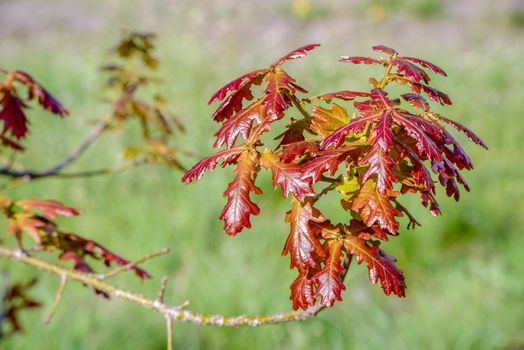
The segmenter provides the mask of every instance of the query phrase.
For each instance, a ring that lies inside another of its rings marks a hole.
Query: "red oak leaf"
[[[234,116],[227,120],[215,135],[217,139],[213,147],[218,148],[220,147],[225,143],[229,149],[234,146],[235,142],[240,134],[244,139],[248,138],[254,121],[257,121],[259,124],[266,118],[265,107],[261,102],[264,100],[258,100],[260,101],[252,104],[235,114]]]
[[[391,235],[397,235],[399,224],[396,218],[402,216],[402,213],[393,207],[390,202],[390,198],[394,198],[400,193],[396,192],[388,192],[386,196],[381,195],[377,190],[375,183],[371,180],[367,180],[363,185],[359,194],[353,203],[352,208],[355,211],[360,214],[365,224],[369,227],[377,224]]]
[[[37,98],[40,105],[45,109],[57,115],[64,116],[68,115],[69,113],[52,95],[37,82],[28,74],[24,72],[20,71],[14,71],[13,74],[14,78],[24,84],[28,89],[29,96],[28,97],[29,100],[33,99],[33,96]]]
[[[17,139],[20,139],[26,136],[28,131],[28,121],[24,113],[23,109],[28,107],[20,99],[7,90],[0,90],[0,103],[1,107],[0,114],[0,118],[4,123],[2,134],[8,133]]]
[[[372,47],[372,49],[375,51],[380,51],[385,53],[389,55],[394,55],[399,53],[395,50],[389,47],[382,45],[377,45]]]
[[[206,170],[213,171],[222,159],[222,166],[233,163],[238,157],[246,149],[244,146],[240,146],[234,148],[223,150],[203,159],[196,164],[183,175],[182,180],[186,184],[201,178]]]
[[[402,271],[397,268],[395,264],[396,260],[392,257],[388,255],[372,242],[371,243],[354,235],[348,235],[344,241],[344,245],[349,254],[353,254],[359,264],[364,260],[367,264],[370,281],[375,285],[380,279],[382,289],[387,296],[393,293],[400,297],[404,297],[406,287],[404,277]]]
[[[369,57],[355,56],[351,57],[349,56],[342,56],[339,60],[339,62],[347,62],[355,64],[369,64],[367,65],[374,64],[383,64],[384,62],[383,60],[375,59]]]
[[[289,192],[291,193],[301,201],[308,196],[313,196],[314,192],[309,181],[305,180],[302,176],[302,169],[299,165],[291,163],[285,163],[280,160],[278,156],[271,151],[266,149],[263,153],[260,159],[260,165],[265,168],[272,171],[273,185],[275,189],[279,184],[282,189],[284,198],[287,198]]]
[[[320,303],[325,306],[329,307],[333,306],[335,300],[342,301],[341,291],[346,289],[340,277],[344,269],[341,265],[342,249],[343,241],[339,240],[333,240],[328,242],[329,255],[325,262],[324,268],[316,273],[313,277],[316,287],[315,296],[320,296]]]
[[[314,49],[319,46],[321,45],[319,44],[311,44],[304,46],[292,51],[284,56],[282,57],[274,63],[273,62],[272,66],[278,66],[289,60],[306,57],[305,56],[309,53],[307,52],[310,51]]]
[[[301,273],[305,273],[310,269],[314,269],[318,266],[319,258],[323,258],[326,254],[322,245],[315,236],[315,230],[311,227],[312,223],[319,223],[326,220],[317,209],[313,207],[309,201],[302,203],[293,198],[292,205],[292,209],[286,213],[285,221],[290,224],[291,229],[283,250],[282,255],[290,254],[291,260],[290,268],[296,267]]]
[[[315,295],[313,289],[313,281],[308,277],[308,273],[301,273],[295,280],[291,285],[291,294],[290,298],[293,303],[293,309],[297,311],[299,307],[305,310],[310,306],[314,305],[316,301]]]
[[[53,219],[59,216],[63,216],[67,217],[80,215],[80,211],[74,208],[68,207],[57,201],[53,200],[42,200],[35,198],[30,198],[32,199],[23,200],[16,202],[17,205],[27,211],[30,211],[36,209],[40,210],[47,218]]]
[[[250,215],[258,215],[260,211],[259,207],[250,200],[250,193],[261,194],[262,192],[259,188],[254,185],[256,174],[256,167],[258,160],[257,152],[246,150],[238,157],[237,163],[237,167],[235,171],[236,175],[235,179],[229,185],[224,194],[228,199],[227,203],[219,218],[224,221],[224,229],[228,235],[235,235],[245,227],[251,228]]]

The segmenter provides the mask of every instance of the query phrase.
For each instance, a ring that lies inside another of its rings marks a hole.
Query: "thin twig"
[[[4,175],[12,177],[27,177],[31,179],[52,176],[58,174],[63,169],[69,165],[79,157],[102,133],[108,126],[108,120],[104,119],[97,122],[93,129],[89,132],[80,144],[75,148],[63,159],[47,169],[42,171],[29,170],[25,169],[21,170],[14,170],[9,166],[0,169],[0,175]]]
[[[168,248],[162,248],[161,250],[146,255],[140,258],[133,262],[129,262],[128,264],[121,266],[107,273],[100,275],[101,279],[106,279],[116,275],[117,274],[130,269],[131,268],[138,265],[139,264],[156,257],[164,255],[170,252]]]
[[[149,163],[148,159],[141,159],[125,165],[119,167],[111,168],[107,168],[91,170],[77,172],[65,173],[59,173],[55,174],[56,177],[65,178],[71,178],[92,177],[101,175],[116,174],[122,173]]]
[[[167,338],[167,350],[173,350],[173,329],[172,320],[170,317],[166,317]]]
[[[66,284],[67,284],[68,279],[67,275],[63,274],[64,275],[60,275],[60,279],[61,279],[59,287],[57,290],[54,303],[52,305],[47,318],[44,322],[45,325],[49,324],[56,311],[58,306],[60,303],[62,299]]]
[[[158,295],[157,300],[161,302],[164,302],[165,291],[166,291],[168,280],[168,276],[163,276],[162,280],[161,281],[160,289]]]
[[[0,255],[15,261],[19,261],[25,264],[60,276],[64,274],[71,280],[77,281],[106,293],[113,297],[126,300],[139,305],[145,308],[153,310],[159,313],[165,318],[169,317],[172,321],[176,321],[201,325],[208,325],[230,327],[258,326],[304,320],[313,317],[327,307],[320,304],[311,307],[304,311],[300,310],[296,311],[281,312],[273,314],[265,315],[248,316],[244,315],[234,316],[203,314],[184,309],[183,305],[179,306],[174,306],[166,304],[155,299],[151,299],[141,295],[121,288],[108,283],[94,275],[69,270],[58,265],[33,257],[27,255],[20,250],[14,250],[0,244]],[[340,277],[344,278],[347,272],[346,264],[345,268]]]

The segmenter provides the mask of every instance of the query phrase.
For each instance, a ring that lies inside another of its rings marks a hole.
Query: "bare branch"
[[[101,279],[96,275],[83,273],[69,270],[65,268],[37,258],[26,255],[22,250],[14,250],[0,244],[0,255],[15,261],[19,261],[25,264],[60,276],[65,275],[71,280],[74,280],[102,291],[113,297],[126,300],[157,312],[166,318],[176,321],[201,325],[206,325],[230,327],[242,327],[249,326],[253,327],[272,324],[278,324],[287,322],[304,320],[313,317],[321,311],[327,307],[319,304],[305,310],[281,312],[268,315],[245,316],[247,315],[231,316],[207,314],[202,314],[185,309],[187,302],[177,306],[168,305],[156,299],[151,299],[108,283]],[[344,263],[344,270],[341,277],[344,278],[351,260],[349,257]]]
[[[63,169],[68,166],[84,153],[89,147],[102,133],[108,127],[108,120],[105,119],[98,121],[94,128],[89,132],[81,143],[68,154],[65,158],[49,168],[43,171],[27,170],[28,169],[20,170],[12,169],[10,166],[0,169],[0,175],[4,175],[17,178],[17,177],[28,178],[32,179],[52,176],[58,174]]]
[[[53,175],[61,178],[71,178],[92,177],[102,175],[117,174],[125,172],[133,169],[150,163],[149,159],[141,159],[135,161],[128,164],[123,165],[119,167],[111,168],[107,168],[91,170],[77,172],[65,173],[59,173]]]
[[[62,299],[66,284],[68,279],[66,275],[64,274],[60,276],[61,281],[56,293],[55,300],[50,310],[47,318],[44,322],[45,325],[49,324],[56,311],[58,306],[60,303]]]

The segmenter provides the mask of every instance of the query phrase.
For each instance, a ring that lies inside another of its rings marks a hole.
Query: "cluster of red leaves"
[[[39,105],[46,110],[56,115],[63,116],[68,115],[68,111],[45,89],[29,75],[24,72],[16,70],[7,72],[0,68],[0,74],[5,74],[5,79],[0,84],[0,119],[3,123],[3,128],[0,135],[0,139],[3,145],[18,151],[23,150],[23,147],[17,142],[27,136],[29,123],[24,110],[28,108],[27,102],[36,99]],[[18,90],[24,87],[27,91],[27,97],[22,98]]]
[[[42,305],[37,301],[28,296],[28,292],[36,283],[38,279],[34,278],[26,283],[15,283],[7,285],[5,291],[2,291],[2,298],[0,308],[3,312],[0,316],[0,333],[2,337],[10,335],[14,333],[23,331],[19,318],[19,313],[25,310],[37,308]],[[9,329],[4,329],[4,319],[9,325]]]
[[[177,158],[179,150],[169,144],[175,130],[184,131],[184,127],[176,117],[170,112],[165,99],[160,93],[150,96],[142,93],[143,87],[152,83],[159,83],[158,79],[149,75],[158,68],[158,60],[153,56],[155,35],[147,33],[130,33],[123,38],[113,51],[116,57],[116,61],[103,67],[108,76],[106,87],[116,95],[112,99],[112,123],[115,128],[123,128],[128,121],[137,121],[140,127],[143,143],[138,146],[127,147],[124,153],[126,157],[131,159],[144,158],[150,163],[161,163],[183,169]],[[141,94],[146,96],[140,98]],[[141,64],[136,64],[137,60]]]
[[[400,217],[407,215],[411,227],[419,224],[397,198],[405,193],[419,193],[423,206],[428,206],[433,215],[441,213],[435,198],[436,191],[431,172],[435,174],[448,195],[459,199],[458,182],[468,191],[468,185],[459,171],[472,169],[472,162],[454,138],[441,124],[448,124],[467,135],[474,142],[485,147],[481,140],[467,128],[432,111],[423,93],[432,101],[445,105],[452,103],[446,94],[430,86],[429,71],[446,76],[445,71],[433,64],[421,59],[399,55],[395,50],[382,46],[372,48],[386,55],[381,58],[359,57],[342,57],[340,61],[358,64],[382,65],[386,71],[381,79],[370,78],[371,91],[338,91],[300,99],[297,93],[307,93],[280,66],[288,60],[302,57],[319,45],[308,45],[292,52],[267,67],[245,74],[225,85],[214,94],[209,102],[222,101],[213,115],[213,119],[223,124],[216,134],[215,148],[226,148],[200,161],[183,176],[182,180],[187,183],[200,178],[206,170],[214,170],[218,164],[235,166],[235,177],[226,190],[227,203],[220,216],[227,234],[234,235],[246,227],[251,228],[250,217],[261,211],[249,195],[263,193],[254,183],[261,167],[271,171],[274,187],[281,187],[284,198],[291,197],[291,209],[284,218],[291,228],[282,255],[290,255],[292,268],[297,268],[299,275],[290,287],[294,309],[306,309],[317,302],[330,307],[337,300],[341,300],[341,291],[345,289],[343,278],[352,258],[367,265],[370,280],[374,285],[379,281],[385,294],[405,295],[405,280],[394,259],[379,248],[380,242],[398,234]],[[341,205],[350,215],[347,222],[334,224],[315,207],[317,201],[330,192],[342,197]],[[281,142],[272,149],[258,150],[264,144],[260,137],[292,107],[302,115],[301,119],[290,118],[290,122],[279,136]],[[411,91],[396,98],[391,98],[384,88],[392,83],[408,86]],[[262,96],[255,98],[252,88],[264,84]],[[351,113],[333,100],[350,105]],[[323,188],[318,185],[323,182],[328,183]]]
[[[52,200],[31,199],[15,201],[0,194],[0,206],[8,221],[7,234],[14,234],[23,250],[23,241],[24,233],[36,243],[39,251],[60,251],[59,260],[72,260],[74,270],[85,273],[94,273],[93,269],[86,263],[86,256],[103,263],[108,267],[113,263],[122,266],[130,265],[130,262],[94,241],[87,239],[75,234],[61,231],[54,219],[60,216],[65,217],[77,216],[81,213],[77,209],[65,206],[59,202]],[[150,277],[149,273],[132,264],[129,268],[141,279]],[[106,293],[96,292],[107,297]]]

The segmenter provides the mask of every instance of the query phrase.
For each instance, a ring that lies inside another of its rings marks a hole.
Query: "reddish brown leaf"
[[[342,268],[341,263],[343,241],[339,240],[333,240],[328,242],[329,255],[325,262],[324,268],[315,274],[312,279],[315,281],[316,289],[315,296],[320,296],[320,303],[325,306],[329,307],[333,306],[335,300],[342,301],[341,291],[346,289],[341,279],[341,274],[344,269]]]
[[[64,116],[68,115],[69,113],[51,94],[38,83],[28,74],[24,72],[20,71],[14,71],[14,78],[23,83],[28,89],[29,95],[28,99],[30,100],[34,97],[37,97],[39,104],[45,109],[57,115]]]
[[[279,184],[282,189],[284,198],[287,198],[289,192],[301,201],[303,201],[305,197],[314,195],[314,192],[309,181],[305,180],[302,175],[302,170],[301,166],[291,163],[285,163],[280,160],[278,156],[271,151],[266,149],[263,153],[260,159],[260,165],[265,168],[272,171],[273,185],[276,189]]]
[[[289,76],[283,69],[276,67],[273,71],[269,72],[266,77],[267,86],[265,90],[266,95],[264,102],[267,108],[267,113],[272,116],[275,120],[279,119],[283,116],[283,112],[288,108],[291,102],[286,95],[286,91],[293,96],[298,88],[299,91],[305,92],[305,90],[297,86],[294,79]]]
[[[316,100],[321,100],[329,102],[333,99],[341,99],[346,101],[350,101],[353,100],[358,97],[369,97],[370,94],[366,92],[358,92],[354,91],[344,90],[343,91],[339,91],[315,96],[306,100],[308,102],[312,102]]]
[[[393,207],[390,202],[390,199],[394,199],[399,193],[390,191],[385,197],[377,191],[375,183],[371,180],[369,180],[364,183],[358,196],[354,201],[352,207],[353,210],[360,214],[365,224],[369,227],[377,224],[391,235],[396,235],[398,230],[399,225],[396,217],[402,216],[402,213]]]
[[[442,69],[436,65],[427,61],[422,59],[404,56],[402,58],[420,65],[421,66],[429,69],[435,73],[445,76],[447,76],[446,72]]]
[[[92,272],[91,268],[85,261],[85,257],[89,256],[94,259],[103,261],[104,265],[109,267],[113,263],[122,266],[127,266],[130,262],[94,241],[86,239],[75,234],[61,232],[56,230],[51,232],[41,232],[41,245],[46,248],[55,248],[62,251],[60,258],[62,260],[73,260],[75,264],[74,269],[86,273]],[[149,273],[135,265],[129,267],[140,279],[150,278]]]
[[[217,139],[214,145],[215,148],[219,148],[225,143],[229,149],[234,146],[235,142],[240,134],[244,139],[248,138],[254,121],[260,123],[266,118],[265,109],[265,105],[262,104],[262,99],[257,102],[252,104],[235,114],[234,116],[227,120],[215,135]]]
[[[403,99],[413,106],[417,108],[422,109],[425,111],[428,111],[430,107],[426,99],[422,96],[418,94],[412,93],[409,93],[401,95]]]
[[[462,132],[473,142],[481,146],[486,149],[488,149],[488,148],[480,138],[474,133],[469,129],[457,122],[450,119],[444,117],[436,113],[432,113],[432,115],[436,117],[440,120],[450,125],[457,130]]]
[[[327,109],[317,106],[313,106],[312,111],[312,115],[311,130],[316,134],[324,138],[328,137],[330,135],[336,130],[346,125],[350,121],[350,117],[347,113],[346,109],[334,103],[333,102],[331,110]]]
[[[301,273],[294,281],[291,286],[291,294],[290,298],[293,303],[293,309],[297,311],[300,307],[304,310],[308,309],[308,307],[314,305],[316,301],[315,295],[313,289],[313,281],[309,278],[307,273]]]
[[[309,201],[302,203],[293,198],[292,203],[292,209],[286,213],[285,221],[290,224],[290,233],[287,239],[283,250],[282,255],[290,254],[291,260],[290,268],[296,267],[301,273],[305,273],[310,269],[315,269],[318,265],[318,259],[323,258],[326,254],[322,245],[315,236],[314,231],[311,226],[312,223],[319,223],[326,220],[317,209],[313,207]]]
[[[344,241],[344,245],[349,254],[353,254],[359,264],[364,260],[367,264],[370,281],[375,285],[380,279],[382,289],[387,296],[393,293],[400,297],[404,297],[406,287],[404,277],[402,271],[397,268],[395,264],[396,260],[392,257],[388,255],[377,246],[353,235],[348,235]]]
[[[22,200],[15,203],[20,207],[27,211],[31,211],[35,209],[40,210],[47,218],[53,219],[59,216],[63,216],[67,217],[80,215],[80,211],[74,208],[68,207],[57,201],[53,200],[42,200],[35,198],[30,198],[32,199]]]
[[[395,50],[386,46],[382,45],[376,45],[378,46],[374,46],[371,48],[375,51],[380,51],[392,56],[393,55],[397,54],[399,53]]]
[[[347,62],[355,64],[369,64],[367,65],[374,64],[382,64],[385,62],[383,61],[378,59],[374,59],[369,57],[355,56],[352,57],[348,56],[342,56],[339,60],[339,62]]]
[[[303,165],[303,177],[307,179],[311,179],[312,183],[318,182],[323,174],[328,171],[330,176],[334,176],[338,169],[340,164],[346,159],[350,152],[346,149],[337,149],[333,150],[323,151],[317,154],[317,157],[309,161]]]
[[[309,140],[300,141],[282,145],[281,158],[283,162],[288,163],[297,161],[300,158],[306,153],[312,155],[316,155],[320,153],[318,142]]]
[[[291,118],[291,123],[287,126],[285,131],[279,135],[274,138],[277,139],[281,139],[280,143],[277,147],[277,149],[282,146],[292,143],[302,142],[305,138],[303,133],[308,129],[309,125],[306,119],[295,120],[294,118]]]
[[[228,119],[232,115],[242,109],[242,104],[243,100],[251,100],[253,97],[250,90],[253,85],[259,85],[263,76],[267,75],[268,69],[260,69],[246,74],[230,82],[217,91],[211,98],[209,101],[210,104],[217,100],[223,100],[213,115],[213,119],[218,122]]]
[[[363,182],[367,181],[371,176],[376,175],[376,186],[379,193],[384,194],[393,187],[393,183],[397,182],[397,179],[391,170],[398,169],[398,165],[394,161],[389,155],[388,153],[393,144],[392,121],[391,114],[387,109],[378,121],[372,132],[372,137],[367,141],[372,145],[371,149],[367,155],[359,161],[359,165],[368,164],[369,166],[362,179]]]
[[[16,282],[16,283],[8,284],[3,291],[0,302],[2,306],[2,321],[6,320],[9,325],[10,329],[5,329],[1,323],[0,323],[2,338],[13,334],[14,333],[23,331],[20,321],[20,313],[27,310],[41,307],[41,303],[28,296],[28,292],[36,283],[38,279],[34,278],[25,283]]]
[[[219,218],[224,221],[224,229],[228,235],[235,235],[245,227],[251,228],[250,215],[258,215],[260,211],[259,207],[250,200],[250,193],[261,194],[262,192],[254,183],[256,176],[256,167],[258,160],[257,152],[246,150],[239,156],[236,171],[235,169],[236,177],[229,185],[224,194],[228,199],[227,203]]]
[[[286,55],[282,57],[274,63],[273,62],[272,66],[278,66],[289,60],[306,57],[305,56],[309,53],[307,52],[310,51],[314,49],[319,46],[321,45],[319,44],[311,44],[304,46],[292,51]]]
[[[9,133],[15,138],[20,139],[26,136],[28,131],[28,122],[23,110],[26,106],[20,99],[7,90],[0,90],[0,103],[1,107],[0,114],[0,120],[2,120],[4,124],[2,134]]]
[[[413,80],[413,81],[418,83],[422,79],[425,83],[429,83],[430,79],[424,70],[409,62],[404,60],[400,56],[391,61],[391,65],[397,66],[397,72],[404,75],[406,77]]]
[[[183,175],[182,180],[186,184],[201,178],[206,170],[213,171],[216,167],[218,163],[222,160],[222,166],[233,163],[241,153],[245,150],[245,146],[240,146],[234,148],[223,150],[203,159],[196,164]]]
[[[356,133],[360,132],[371,122],[377,119],[382,113],[376,113],[365,117],[358,117],[353,119],[346,125],[340,128],[335,131],[329,136],[323,139],[320,145],[324,150],[331,147],[338,148],[344,143],[345,139],[351,132]]]

